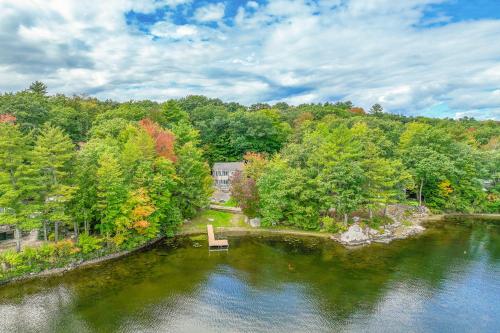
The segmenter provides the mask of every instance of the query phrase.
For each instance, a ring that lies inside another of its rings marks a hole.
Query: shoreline
[[[150,247],[166,238],[163,236],[155,239],[135,249],[130,250],[126,250],[108,254],[103,256],[87,260],[72,263],[66,266],[53,268],[45,270],[35,273],[27,273],[27,274],[0,281],[0,287],[10,284],[32,280],[32,279],[48,277],[58,275],[62,275],[70,271],[76,270],[76,269],[99,264],[105,262],[106,262],[125,257],[134,253],[146,250]]]
[[[469,218],[487,220],[499,220],[500,222],[500,212],[499,214],[495,214],[475,213],[449,213],[445,214],[437,215],[435,216],[440,216],[444,220],[448,218]]]
[[[113,253],[100,257],[80,262],[76,262],[67,266],[49,269],[36,273],[29,273],[25,275],[11,278],[0,282],[0,287],[14,283],[27,281],[38,278],[60,275],[73,270],[86,267],[121,258],[145,250],[167,237],[163,236],[151,241],[135,249]],[[216,231],[235,236],[246,234],[262,234],[266,233],[295,236],[315,237],[325,239],[330,239],[347,248],[359,247],[364,245],[358,245],[350,246],[341,243],[332,238],[335,234],[327,232],[310,231],[289,229],[275,229],[244,227],[214,227]],[[448,214],[442,214],[430,215],[422,221],[422,224],[444,221],[448,218],[471,218],[489,220],[500,220],[500,214],[473,214],[452,213]],[[177,232],[174,237],[201,235],[207,233],[203,230],[187,230]],[[396,237],[392,240],[400,240],[409,238],[425,233],[425,229],[416,234],[412,234],[405,237]]]
[[[215,230],[219,232],[223,232],[226,234],[235,235],[249,233],[271,233],[287,235],[298,236],[308,236],[322,238],[328,238],[333,234],[324,232],[298,230],[288,229],[270,229],[266,228],[236,227],[214,227]],[[182,231],[176,234],[176,236],[190,236],[195,235],[206,234],[206,231],[200,230],[189,230],[187,231]]]

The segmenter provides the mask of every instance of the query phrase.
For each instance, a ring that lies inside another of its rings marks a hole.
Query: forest
[[[362,210],[372,219],[382,216],[386,205],[396,203],[427,206],[434,212],[500,212],[500,123],[494,120],[482,121],[466,118],[456,120],[405,116],[388,113],[377,103],[367,111],[348,102],[291,105],[280,103],[270,105],[263,103],[246,106],[201,96],[189,96],[160,103],[148,100],[142,101],[117,102],[80,95],[48,95],[46,85],[35,81],[27,90],[0,95],[0,223],[14,226],[17,239],[24,232],[38,227],[47,242],[47,256],[62,252],[83,254],[134,248],[163,235],[174,235],[184,220],[192,218],[209,204],[213,186],[209,167],[216,161],[246,161],[245,169],[233,179],[232,194],[247,216],[261,218],[264,226],[285,225],[303,229],[316,230],[333,225],[338,221],[348,222],[351,215]],[[65,238],[63,232],[75,234],[76,244],[49,245]],[[30,254],[38,259],[41,253]]]

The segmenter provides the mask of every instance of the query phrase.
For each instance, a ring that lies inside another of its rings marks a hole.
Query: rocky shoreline
[[[19,276],[10,278],[0,281],[0,286],[4,285],[33,279],[38,278],[64,274],[64,273],[80,268],[97,264],[115,259],[121,258],[136,252],[139,252],[146,249],[160,241],[166,237],[159,237],[135,249],[122,251],[113,253],[92,259],[86,260],[82,260],[73,262],[63,267],[58,267],[45,270],[38,272],[34,272]]]
[[[348,230],[342,233],[333,235],[329,238],[347,247],[351,247],[367,245],[373,243],[389,243],[394,240],[403,239],[422,233],[425,229],[421,224],[430,218],[430,211],[425,207],[419,207],[400,205],[393,205],[388,207],[386,215],[393,221],[391,224],[385,225],[377,230],[358,222],[355,223],[348,228]]]

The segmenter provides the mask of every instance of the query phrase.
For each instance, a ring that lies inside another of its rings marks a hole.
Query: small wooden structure
[[[207,225],[208,240],[208,244],[209,250],[227,250],[229,246],[228,240],[216,240],[215,237],[213,227],[211,224]]]

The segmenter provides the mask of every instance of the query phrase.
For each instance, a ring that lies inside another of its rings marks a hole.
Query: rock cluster
[[[356,246],[369,244],[373,242],[388,243],[396,239],[403,239],[420,233],[426,229],[419,224],[429,216],[429,211],[424,207],[416,207],[400,205],[393,205],[388,208],[387,214],[393,221],[393,223],[383,226],[380,231],[367,227],[362,227],[357,221],[344,232],[339,235],[330,236],[333,240],[337,241],[346,246]]]

